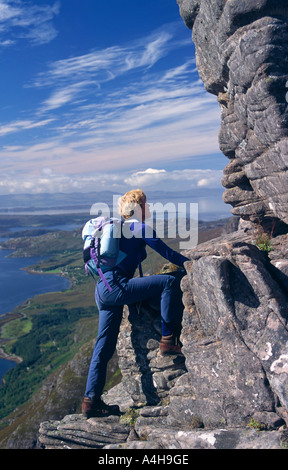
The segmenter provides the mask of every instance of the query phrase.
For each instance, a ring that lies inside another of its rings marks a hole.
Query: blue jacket
[[[167,246],[161,239],[157,237],[156,232],[149,226],[142,222],[134,221],[129,227],[133,235],[130,239],[125,234],[121,236],[119,249],[128,255],[118,266],[129,278],[133,277],[136,269],[138,266],[139,260],[143,261],[147,256],[146,249],[145,250],[146,244],[170,262],[178,266],[183,267],[185,261],[189,260],[189,259]]]

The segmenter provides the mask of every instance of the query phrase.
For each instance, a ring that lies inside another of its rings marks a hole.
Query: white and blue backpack
[[[119,249],[120,240],[122,233],[123,221],[117,218],[100,216],[89,220],[85,225],[82,231],[82,237],[84,241],[83,253],[83,257],[85,265],[85,270],[87,274],[98,275],[103,281],[109,290],[112,291],[111,287],[105,278],[104,273],[111,270],[119,264],[127,255]],[[139,263],[140,276],[142,276],[141,264]]]

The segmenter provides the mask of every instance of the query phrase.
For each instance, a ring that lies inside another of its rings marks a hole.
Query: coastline
[[[15,307],[12,311],[4,314],[0,316],[0,359],[7,360],[14,362],[17,364],[21,363],[23,360],[22,358],[14,355],[11,355],[5,352],[5,346],[6,340],[4,340],[1,336],[3,326],[10,322],[20,318],[24,318],[25,314],[21,312],[17,312],[17,309],[21,309],[20,308],[24,310],[29,304],[31,299],[28,299],[20,305]]]
[[[3,339],[1,335],[2,333],[2,329],[6,324],[10,322],[26,316],[23,312],[30,304],[31,300],[32,300],[37,296],[31,297],[26,300],[22,303],[18,305],[10,312],[0,315],[0,359],[11,361],[17,364],[21,363],[23,360],[22,358],[14,355],[11,355],[5,352],[5,344],[8,340]],[[52,274],[50,273],[38,271],[28,266],[29,267],[21,268],[31,274],[37,275],[38,274]],[[66,290],[70,289],[74,284],[72,279],[62,273],[58,273],[54,276],[64,277],[69,281],[69,285]],[[55,291],[56,293],[60,291]]]
[[[22,358],[17,356],[12,355],[8,355],[0,346],[0,359],[5,360],[11,361],[16,363],[17,364],[21,363],[23,360]]]

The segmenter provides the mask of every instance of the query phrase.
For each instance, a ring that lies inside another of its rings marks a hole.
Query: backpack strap
[[[96,265],[98,273],[103,282],[110,292],[113,290],[107,281],[100,266],[100,243],[98,243],[97,248],[97,254],[96,256],[95,241],[95,237],[92,237],[90,245],[90,253],[91,259],[93,259]]]
[[[112,289],[105,277],[100,267],[97,267],[97,271],[98,271],[100,277],[106,286],[111,293]]]

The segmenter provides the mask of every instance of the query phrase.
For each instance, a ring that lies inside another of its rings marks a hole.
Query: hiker
[[[182,267],[187,258],[173,250],[157,237],[154,230],[145,223],[145,219],[149,218],[151,214],[145,195],[142,190],[138,189],[127,192],[120,200],[120,214],[129,225],[129,229],[134,236],[127,237],[123,231],[119,242],[121,251],[127,255],[113,270],[105,272],[106,283],[101,277],[97,282],[95,292],[95,298],[99,311],[99,318],[98,335],[90,365],[82,407],[82,412],[86,417],[105,416],[112,414],[119,414],[119,407],[115,405],[106,405],[100,398],[102,394],[106,379],[106,371],[108,362],[112,357],[115,351],[122,315],[124,304],[128,306],[151,298],[160,297],[161,305],[162,337],[160,343],[160,354],[181,354],[181,348],[179,344],[183,306],[181,302],[181,294],[179,286],[174,276],[165,274],[161,275],[152,275],[144,277],[133,277],[138,265],[139,256],[142,262],[147,256],[145,246],[149,246],[169,261],[178,266]]]

